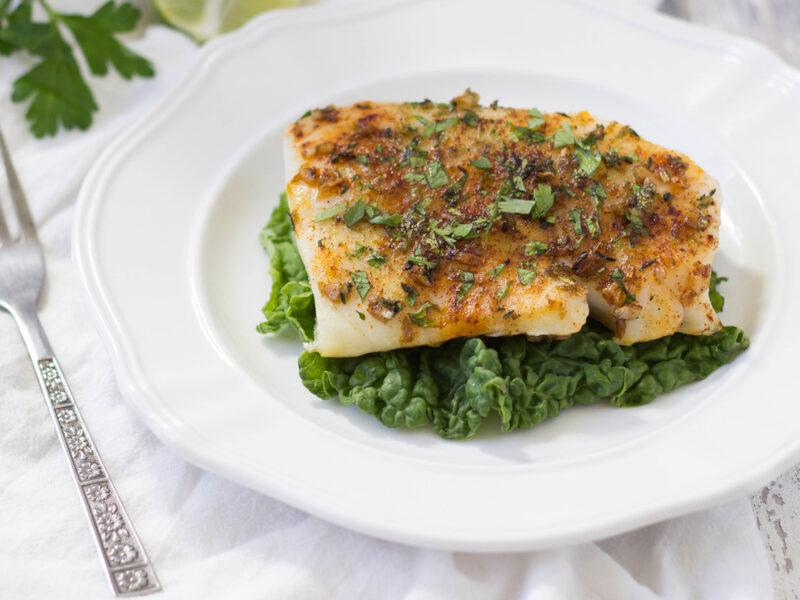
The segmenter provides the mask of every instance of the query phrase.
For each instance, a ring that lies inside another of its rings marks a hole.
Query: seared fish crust
[[[566,336],[581,329],[589,313],[614,331],[614,340],[625,345],[675,333],[709,334],[721,326],[708,298],[712,258],[718,244],[720,196],[717,183],[687,157],[644,140],[629,126],[599,120],[585,111],[572,115],[478,105],[478,95],[469,90],[446,105],[427,101],[400,104],[365,102],[344,108],[314,109],[288,128],[285,135],[287,194],[299,250],[307,269],[318,313],[315,341],[307,346],[325,356],[349,356],[423,344],[436,345],[455,337],[485,335]]]

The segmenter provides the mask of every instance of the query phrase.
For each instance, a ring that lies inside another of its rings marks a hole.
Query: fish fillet
[[[485,335],[567,336],[579,330],[590,314],[614,331],[614,340],[625,345],[680,332],[698,335],[714,332],[721,326],[708,298],[713,255],[718,243],[720,196],[718,183],[687,157],[644,140],[629,126],[600,120],[586,112],[541,114],[538,110],[480,106],[477,94],[468,90],[451,102],[365,103],[312,110],[285,130],[286,191],[299,249],[312,285],[317,315],[315,338],[307,347],[326,356],[348,356],[418,345],[437,345],[455,337]]]

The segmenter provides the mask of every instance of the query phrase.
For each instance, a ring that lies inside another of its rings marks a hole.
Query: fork
[[[0,131],[0,148],[19,232],[12,236],[0,205],[0,306],[10,313],[16,322],[33,364],[37,379],[57,431],[58,438],[70,464],[70,469],[92,529],[95,542],[103,560],[105,572],[116,595],[122,597],[152,593],[161,590],[159,581],[90,436],[37,315],[37,306],[44,279],[44,258],[30,211],[4,139]]]

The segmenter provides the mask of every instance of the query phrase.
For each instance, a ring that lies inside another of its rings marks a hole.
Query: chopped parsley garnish
[[[549,246],[547,243],[540,241],[533,241],[527,243],[524,248],[524,256],[540,255],[545,253],[548,250]]]
[[[596,212],[584,218],[587,231],[591,237],[596,238],[601,231],[600,225],[597,213]]]
[[[553,147],[556,149],[575,144],[575,139],[572,130],[568,122],[563,120],[560,129],[555,134],[553,140]]]
[[[414,253],[407,257],[408,262],[422,266],[428,269],[433,269],[438,265],[438,261],[434,262],[429,261],[419,254],[419,248],[416,248]]]
[[[455,125],[459,122],[459,119],[455,117],[449,117],[443,120],[438,120],[435,122],[431,122],[423,117],[417,115],[416,119],[425,127],[421,134],[424,137],[429,137],[432,135],[437,134]]]
[[[545,141],[546,139],[545,135],[539,130],[534,130],[528,127],[511,124],[511,130],[509,136],[513,141],[524,141],[529,144],[535,143],[539,144]]]
[[[571,224],[572,224],[573,230],[576,236],[581,235],[582,233],[581,217],[582,209],[573,209],[568,212],[568,217]]]
[[[365,299],[371,288],[368,276],[366,272],[362,270],[357,270],[359,271],[350,272],[351,279],[362,301]]]
[[[355,160],[361,164],[366,165],[370,164],[369,163],[369,156],[367,155],[356,155]]]
[[[403,175],[403,179],[408,182],[413,183],[417,183],[421,182],[425,180],[425,175],[411,172],[410,172]]]
[[[587,192],[597,200],[601,201],[607,198],[607,194],[605,189],[601,182],[594,181],[587,189]]]
[[[532,214],[533,218],[543,218],[553,205],[554,201],[554,197],[550,185],[546,184],[539,184],[533,193],[535,204]]]
[[[400,283],[403,290],[407,295],[405,301],[409,306],[413,306],[416,302],[418,295],[417,290],[413,287],[405,283]]]
[[[643,224],[641,209],[636,207],[632,208],[628,208],[626,211],[626,219],[631,223],[638,229],[645,230],[644,223]]]
[[[619,287],[623,292],[625,296],[624,304],[632,303],[636,301],[636,297],[630,293],[625,284],[626,277],[623,271],[618,267],[614,269],[614,270],[610,276],[612,279],[616,281]]]
[[[456,239],[468,239],[472,238],[477,237],[478,233],[475,231],[473,223],[467,223],[463,224],[458,224],[453,227],[452,232],[452,237]]]
[[[509,261],[506,261],[493,268],[489,270],[489,276],[493,279],[497,277],[507,265]]]
[[[366,318],[365,314],[360,311],[356,310],[356,314],[357,313],[359,317],[362,321],[366,319]]]
[[[497,205],[500,212],[526,215],[530,214],[535,205],[534,200],[512,199],[498,201]]]
[[[528,269],[520,267],[516,269],[517,271],[519,282],[523,285],[527,285],[531,283],[536,277],[537,273],[535,269]],[[535,267],[535,263],[531,266]]]
[[[317,214],[313,221],[316,223],[321,222],[335,217],[341,214],[347,210],[348,206],[346,202],[340,202],[324,210]]]
[[[459,167],[463,173],[461,178],[460,178],[451,186],[443,192],[443,198],[451,202],[458,201],[461,196],[461,192],[467,180],[467,175],[465,169]]]
[[[492,165],[490,161],[484,156],[480,156],[480,157],[474,160],[470,161],[469,160],[470,164],[479,169],[484,169],[482,170],[490,169]]]
[[[602,161],[602,156],[598,150],[586,147],[582,144],[576,146],[576,155],[580,169],[587,177],[592,177]]]
[[[445,170],[440,161],[430,161],[425,168],[425,178],[430,188],[435,189],[449,184],[450,180]]]
[[[366,262],[371,266],[375,268],[378,268],[387,262],[387,259],[385,255],[381,254],[374,250],[372,250]]]
[[[467,271],[461,270],[459,274],[458,278],[461,283],[457,291],[456,298],[457,301],[461,300],[472,288],[474,285],[475,278],[474,273]]]
[[[479,123],[479,117],[475,112],[471,110],[466,110],[461,120],[467,125],[471,127],[476,127]]]
[[[713,191],[711,195],[703,194],[696,201],[696,205],[698,209],[704,209],[714,203],[711,197],[713,195]]]
[[[433,321],[427,317],[427,312],[429,308],[438,309],[435,305],[429,302],[425,302],[418,311],[409,314],[409,317],[413,323],[420,327],[432,327],[435,325]]]
[[[354,227],[356,223],[364,217],[365,213],[365,204],[363,199],[360,199],[345,212],[344,217],[345,224],[350,228]]]
[[[346,255],[352,258],[361,258],[368,248],[360,243],[356,242],[354,251],[353,253],[345,252]]]
[[[528,113],[528,117],[527,126],[531,129],[535,129],[539,127],[545,123],[544,115],[536,108],[532,108]]]
[[[391,215],[380,210],[376,205],[368,204],[365,208],[366,217],[369,223],[382,225],[388,227],[397,227],[400,223],[402,219],[402,216],[398,214]]]
[[[496,296],[499,300],[503,300],[507,295],[512,283],[511,281],[508,281],[505,287],[496,291]]]

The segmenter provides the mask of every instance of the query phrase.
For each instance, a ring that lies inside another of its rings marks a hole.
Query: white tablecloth
[[[154,61],[159,76],[126,84],[113,75],[92,82],[101,110],[89,132],[68,132],[40,142],[29,135],[23,109],[9,100],[12,81],[28,67],[24,58],[0,59],[0,125],[11,148],[45,248],[49,279],[40,305],[42,319],[100,451],[161,578],[164,598],[432,599],[679,598],[771,599],[771,578],[764,548],[747,498],[599,542],[543,552],[497,555],[450,553],[403,546],[352,533],[187,464],[159,442],[134,415],[117,391],[107,351],[95,330],[70,253],[71,224],[77,191],[90,166],[110,141],[177,84],[198,51],[181,33],[153,24],[131,46]],[[11,318],[0,312],[0,582],[0,599],[111,598],[84,515],[27,357]],[[7,197],[4,176],[0,175],[0,198]]]

